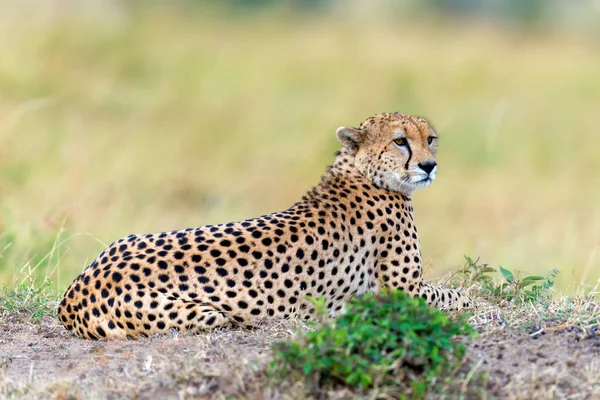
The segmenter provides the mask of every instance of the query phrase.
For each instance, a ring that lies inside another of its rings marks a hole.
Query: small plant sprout
[[[554,285],[554,280],[559,273],[557,269],[551,268],[545,276],[532,275],[521,278],[518,271],[514,272],[501,266],[496,269],[489,267],[487,263],[480,263],[479,258],[474,259],[465,255],[466,265],[457,273],[463,276],[462,283],[469,285],[481,285],[482,293],[497,298],[509,301],[532,302],[544,301],[550,298],[551,290]],[[499,282],[492,274],[498,271],[503,279]]]

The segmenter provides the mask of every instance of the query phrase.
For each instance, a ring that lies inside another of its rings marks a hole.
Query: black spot
[[[196,266],[194,269],[196,273],[200,274],[204,274],[206,273],[206,269],[205,268],[200,266]]]
[[[194,319],[197,314],[195,311],[193,311],[188,314],[187,319],[189,321],[193,319]]]
[[[118,272],[113,272],[112,277],[113,280],[118,283],[119,282],[122,280],[122,275]]]
[[[226,260],[222,258],[218,258],[214,261],[216,261],[217,265],[222,266],[224,266],[226,264]]]

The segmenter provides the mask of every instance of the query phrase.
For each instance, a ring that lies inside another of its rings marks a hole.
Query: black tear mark
[[[408,159],[405,165],[405,169],[408,173],[409,168],[409,164],[412,157],[412,151],[409,143],[407,139],[406,143],[407,141],[406,147],[408,151],[409,155]]]

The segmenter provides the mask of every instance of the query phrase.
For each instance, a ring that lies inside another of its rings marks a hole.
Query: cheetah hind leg
[[[181,327],[181,330],[193,333],[198,333],[220,327],[228,327],[232,325],[231,320],[225,316],[222,312],[208,305],[203,305],[192,303],[190,303],[185,306],[187,314]]]
[[[423,283],[418,294],[421,297],[430,305],[443,310],[454,310],[471,307],[472,305],[472,301],[469,297],[461,294],[458,290],[438,287],[428,284]]]
[[[164,334],[173,329],[183,332],[198,333],[220,327],[226,327],[231,326],[231,321],[219,310],[207,304],[199,304],[192,301],[172,301],[164,303],[166,310],[164,313],[160,313],[158,320],[154,319],[147,325],[143,323],[128,325],[135,329],[129,329],[127,337],[136,338],[142,336],[150,336],[156,334]],[[133,319],[129,322],[134,322]]]

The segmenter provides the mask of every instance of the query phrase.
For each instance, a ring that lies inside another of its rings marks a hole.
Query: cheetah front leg
[[[422,282],[418,294],[421,297],[430,305],[443,310],[454,310],[473,306],[472,305],[472,301],[468,296],[461,294],[458,290],[438,287]]]
[[[415,252],[409,257],[405,257],[402,261],[392,258],[383,259],[376,264],[374,270],[374,279],[371,290],[378,291],[379,287],[386,287],[393,290],[398,289],[402,290],[411,296],[423,298],[428,305],[444,310],[454,310],[472,306],[472,302],[470,298],[462,294],[458,290],[438,287],[426,283],[423,279],[422,268],[420,262],[421,257],[419,253]]]

